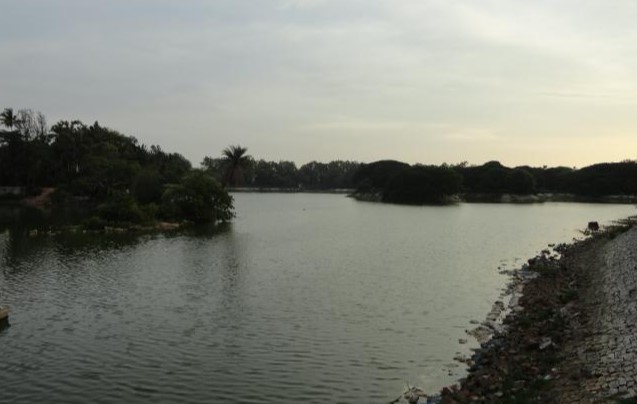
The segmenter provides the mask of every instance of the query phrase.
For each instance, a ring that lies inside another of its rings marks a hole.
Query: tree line
[[[564,167],[507,167],[496,161],[474,166],[464,163],[453,165],[410,165],[396,160],[384,160],[366,164],[353,161],[311,162],[298,167],[294,162],[257,160],[247,154],[247,149],[238,145],[225,148],[219,157],[205,157],[198,168],[193,168],[190,162],[181,154],[165,152],[157,144],[148,147],[135,139],[99,124],[87,125],[79,121],[60,121],[49,128],[44,114],[27,109],[16,111],[7,107],[0,115],[0,186],[25,186],[28,193],[37,194],[40,187],[55,187],[54,201],[83,200],[97,205],[96,227],[111,222],[139,222],[147,220],[187,220],[199,222],[211,222],[230,219],[233,214],[232,198],[225,187],[280,188],[303,191],[311,190],[355,189],[358,194],[379,194],[382,201],[402,203],[443,203],[456,195],[526,195],[538,193],[565,193],[587,197],[637,194],[637,163],[633,161],[597,164],[579,169]]]
[[[628,196],[637,195],[637,162],[629,160],[615,163],[599,163],[579,169],[567,167],[534,167],[528,166],[506,167],[496,160],[479,165],[470,165],[465,162],[458,164],[427,165],[419,164],[412,165],[394,160],[383,160],[365,164],[353,161],[311,162],[298,167],[291,161],[276,161],[257,160],[241,155],[246,151],[235,148],[222,158],[205,157],[202,163],[203,169],[222,182],[238,187],[267,188],[282,188],[298,190],[321,190],[350,189],[362,194],[380,194],[383,201],[403,203],[439,203],[447,201],[451,196],[460,195],[489,198],[502,195],[565,194],[594,198],[612,195]],[[226,170],[228,159],[232,160],[232,153],[239,153],[242,157],[230,176]]]
[[[362,163],[338,160],[325,163],[313,161],[298,167],[293,161],[267,161],[262,159],[256,160],[249,157],[244,159],[239,165],[239,170],[233,170],[230,177],[227,172],[226,162],[229,156],[225,155],[221,158],[205,157],[202,162],[202,167],[209,173],[219,180],[224,181],[232,186],[264,189],[265,188],[272,188],[304,191],[344,189],[353,189],[356,185],[354,177]],[[230,151],[230,155],[237,152],[237,146],[233,146],[235,149]]]
[[[357,193],[378,195],[381,201],[400,203],[443,203],[456,195],[464,195],[466,199],[475,198],[485,200],[493,199],[504,194],[518,195],[547,194],[568,194],[585,198],[596,198],[614,195],[634,197],[637,193],[637,162],[629,160],[615,163],[599,163],[579,169],[564,167],[538,167],[522,166],[509,168],[496,161],[488,162],[482,165],[469,165],[465,163],[454,165],[445,164],[438,166],[416,164],[412,165],[392,160],[383,160],[361,166],[354,178]]]

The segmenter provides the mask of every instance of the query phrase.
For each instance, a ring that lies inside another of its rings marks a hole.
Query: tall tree
[[[14,113],[12,108],[5,108],[1,114],[0,112],[0,122],[10,130],[12,131],[14,126],[15,126],[17,117]]]
[[[251,156],[247,155],[247,148],[237,145],[233,145],[226,148],[222,152],[222,154],[225,165],[225,171],[223,179],[223,186],[235,185],[243,170],[245,170],[250,164],[252,159]]]

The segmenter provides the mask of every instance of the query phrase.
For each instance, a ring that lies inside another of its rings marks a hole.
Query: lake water
[[[184,403],[384,403],[396,397],[408,382],[432,391],[464,375],[452,360],[458,351],[465,354],[477,343],[459,344],[473,319],[482,320],[508,280],[497,269],[517,267],[549,243],[571,241],[590,219],[605,222],[635,214],[634,206],[618,205],[553,203],[526,205],[470,204],[442,207],[413,207],[358,202],[340,195],[302,194],[236,194],[237,220],[220,231],[181,235],[129,236],[125,235],[30,237],[16,232],[0,234],[0,304],[12,305],[11,326],[0,331],[0,402],[119,403],[175,402]]]

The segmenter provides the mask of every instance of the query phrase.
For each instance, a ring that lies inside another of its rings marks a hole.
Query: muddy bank
[[[442,403],[464,403],[468,402],[501,403],[539,402],[546,403],[615,403],[622,399],[637,399],[637,240],[637,228],[623,226],[601,232],[591,238],[569,245],[561,245],[530,260],[524,270],[516,272],[512,286],[513,295],[506,316],[500,325],[494,321],[500,305],[479,328],[484,341],[472,357],[466,360],[470,374],[457,385],[442,390]]]

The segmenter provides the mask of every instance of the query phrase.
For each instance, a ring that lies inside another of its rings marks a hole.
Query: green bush
[[[118,194],[110,197],[103,203],[98,206],[97,211],[99,217],[111,223],[139,223],[143,221],[144,216],[137,203],[134,198],[127,194]]]
[[[132,193],[141,204],[147,204],[160,201],[162,196],[163,188],[160,175],[156,170],[147,169],[138,173],[133,181]]]
[[[233,199],[221,185],[211,176],[201,170],[194,170],[183,178],[179,184],[169,185],[163,195],[161,210],[163,216],[169,219],[186,220],[198,223],[213,223],[218,221],[225,222],[234,217]]]
[[[151,222],[157,219],[158,215],[159,215],[160,209],[158,205],[154,203],[150,203],[145,205],[140,206],[140,209],[142,213],[144,220],[144,221],[148,221]]]
[[[101,218],[96,216],[92,216],[84,221],[83,224],[84,228],[88,230],[96,230],[100,231],[104,229],[108,224],[109,223],[105,220]]]

